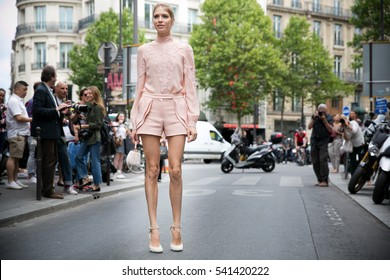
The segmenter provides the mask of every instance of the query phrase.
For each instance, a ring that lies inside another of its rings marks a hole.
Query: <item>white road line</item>
[[[217,177],[208,177],[197,180],[187,184],[188,185],[198,185],[196,186],[203,185],[207,185],[212,183],[216,181],[221,179],[221,176]]]
[[[300,176],[281,176],[280,180],[280,184],[279,185],[283,187],[304,187],[302,180]]]
[[[257,182],[261,180],[261,176],[244,176],[234,181],[231,185],[248,185],[253,186],[257,184]]]

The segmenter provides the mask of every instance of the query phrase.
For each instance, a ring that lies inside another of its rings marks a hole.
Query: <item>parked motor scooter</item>
[[[270,172],[274,170],[275,166],[276,159],[274,153],[273,155],[271,144],[268,143],[266,144],[253,147],[247,147],[244,152],[245,160],[240,162],[240,148],[243,143],[238,136],[233,136],[231,146],[224,153],[221,165],[221,170],[225,173],[229,173],[235,168],[242,169],[246,169],[253,168],[262,169],[266,172]]]
[[[390,172],[390,137],[388,137],[384,143],[379,151],[379,167],[378,176],[376,180],[372,198],[375,204],[381,204],[385,198],[389,199]],[[390,102],[387,103],[387,107],[390,111]],[[388,125],[390,125],[389,123],[388,121]]]
[[[351,178],[348,185],[348,189],[351,194],[354,194],[361,190],[365,184],[367,182],[371,180],[377,172],[379,164],[379,160],[380,150],[382,146],[385,142],[389,135],[390,129],[386,121],[385,123],[372,123],[366,131],[365,134],[365,138],[366,142],[369,142],[368,149],[354,173]],[[383,119],[378,117],[378,120]]]

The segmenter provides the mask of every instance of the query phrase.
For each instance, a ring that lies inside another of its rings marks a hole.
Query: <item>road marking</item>
[[[343,226],[345,225],[342,219],[335,208],[331,205],[324,205],[326,215],[328,216],[330,220],[333,224],[333,225],[338,226]]]
[[[244,176],[234,181],[231,185],[248,185],[253,186],[257,184],[257,182],[261,180],[261,177],[259,176]]]
[[[197,180],[192,182],[186,185],[191,185],[195,186],[202,185],[207,185],[211,184],[216,181],[222,178],[221,177],[221,176],[217,177],[208,177]]]
[[[279,185],[281,186],[290,187],[304,187],[302,180],[300,176],[281,176]]]
[[[273,196],[273,191],[264,190],[250,189],[238,189],[240,190],[236,190],[231,194],[235,195],[244,196],[251,196],[264,197],[268,197]]]
[[[188,189],[184,190],[183,191],[183,196],[197,196],[210,195],[215,193],[216,191],[217,190],[209,189]]]

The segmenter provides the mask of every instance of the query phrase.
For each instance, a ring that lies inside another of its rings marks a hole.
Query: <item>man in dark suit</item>
[[[56,70],[51,66],[47,66],[42,70],[41,77],[42,83],[38,86],[34,94],[33,101],[33,118],[31,131],[32,136],[36,137],[36,128],[41,127],[42,167],[42,196],[57,199],[62,199],[63,197],[62,193],[55,192],[53,188],[54,183],[55,167],[57,160],[57,140],[61,138],[62,124],[63,116],[61,112],[69,106],[65,103],[58,105],[53,94],[53,90],[56,80]]]

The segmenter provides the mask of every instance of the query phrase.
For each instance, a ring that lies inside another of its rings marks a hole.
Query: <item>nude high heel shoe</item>
[[[173,242],[173,232],[177,229],[179,230],[179,234],[181,233],[180,230],[181,230],[181,226],[179,225],[172,225],[170,228],[171,235],[172,239],[170,246],[170,248],[172,251],[179,252],[183,250],[183,245],[182,241],[179,245],[175,245]],[[181,239],[181,236],[180,237]]]
[[[158,226],[153,228],[151,227],[149,227],[149,251],[153,253],[161,253],[163,252],[163,248],[162,247],[160,243],[158,246],[152,246],[151,243],[151,234],[153,230],[159,230],[159,227]]]

